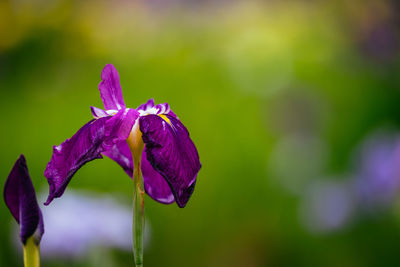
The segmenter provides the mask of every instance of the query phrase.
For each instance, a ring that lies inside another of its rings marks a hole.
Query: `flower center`
[[[118,114],[118,110],[106,110],[106,112],[108,115],[112,115],[112,116],[116,114],[117,112]]]
[[[137,119],[135,123],[127,140],[126,140],[132,153],[134,164],[134,165],[138,165],[140,162],[142,152],[144,148],[144,143],[142,139],[142,134],[140,130],[139,123],[139,119]]]
[[[142,133],[139,126],[139,119],[137,119],[135,123],[127,140],[129,146],[133,156],[134,164],[140,164],[141,155],[144,148],[144,143],[142,139]],[[173,128],[174,128],[170,120],[166,115],[170,110],[168,104],[162,105],[164,104],[159,104],[159,105],[151,107],[144,109],[137,109],[140,117],[151,115],[156,115],[163,119],[167,123]],[[115,111],[111,110],[107,110],[107,113],[111,115]]]

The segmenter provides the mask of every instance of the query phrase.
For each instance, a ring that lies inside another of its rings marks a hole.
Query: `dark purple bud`
[[[35,191],[29,175],[28,169],[24,155],[20,155],[19,159],[15,163],[8,177],[4,187],[4,195],[5,203],[20,226],[20,235],[21,241],[25,244],[28,238],[34,235],[35,242],[39,243],[44,232],[44,228],[42,214],[37,202]]]

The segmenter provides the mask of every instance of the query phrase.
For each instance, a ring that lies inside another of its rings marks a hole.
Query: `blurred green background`
[[[199,152],[202,164],[194,194],[185,209],[179,209],[176,204],[162,205],[146,197],[146,215],[150,230],[144,257],[146,266],[399,266],[400,236],[400,203],[398,197],[400,186],[400,105],[399,44],[400,6],[396,0],[309,1],[301,0],[279,1],[244,1],[160,0],[142,1],[4,0],[0,2],[0,110],[1,114],[0,163],[1,188],[19,153],[25,153],[35,188],[44,194],[39,201],[43,203],[48,186],[43,173],[54,146],[72,136],[83,124],[91,119],[90,106],[102,107],[98,86],[101,71],[105,64],[112,63],[118,68],[126,106],[135,107],[152,97],[159,103],[167,102],[189,130]],[[67,190],[85,190],[115,196],[125,205],[131,204],[132,183],[120,167],[106,157],[87,164],[76,174]],[[42,266],[133,266],[130,250],[121,250],[101,242],[79,257],[42,258]],[[0,207],[0,266],[22,266],[15,223],[3,201]],[[56,199],[51,205],[57,206],[61,199]],[[42,243],[51,238],[45,234]]]

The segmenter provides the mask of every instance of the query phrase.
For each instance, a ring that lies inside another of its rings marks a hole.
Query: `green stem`
[[[140,169],[140,161],[136,163],[135,161],[133,183],[134,181],[133,200],[134,200],[133,207],[133,249],[135,265],[137,267],[143,267],[143,242],[145,221],[144,220],[144,198],[143,181]]]
[[[29,237],[23,247],[24,265],[26,267],[40,267],[40,252],[39,245],[36,244],[33,237]]]

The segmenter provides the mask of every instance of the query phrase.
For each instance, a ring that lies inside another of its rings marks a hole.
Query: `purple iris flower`
[[[26,162],[24,155],[20,155],[19,159],[15,163],[6,181],[4,188],[4,196],[5,202],[11,213],[20,226],[20,238],[24,246],[27,245],[28,239],[32,238],[33,242],[38,245],[44,232],[44,225],[41,211],[38,205],[34,188],[30,178]]]
[[[196,181],[197,174],[201,166],[197,150],[191,139],[186,128],[172,111],[167,103],[155,105],[153,98],[135,109],[127,108],[125,105],[119,80],[119,74],[113,65],[109,64],[103,68],[99,89],[104,106],[104,110],[96,107],[91,107],[94,119],[85,124],[77,133],[58,146],[54,146],[52,158],[48,164],[45,172],[50,188],[49,196],[45,204],[47,205],[54,199],[62,195],[75,172],[87,162],[100,158],[104,155],[118,163],[131,178],[133,176],[134,162],[140,162],[145,191],[149,196],[160,203],[169,204],[175,201],[179,207],[184,207],[193,192]]]

